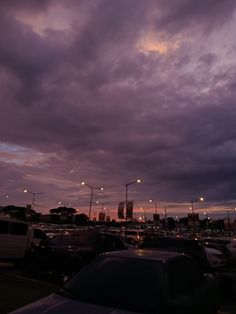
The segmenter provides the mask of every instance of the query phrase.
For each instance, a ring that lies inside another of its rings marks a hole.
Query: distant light
[[[24,193],[27,193],[29,191],[26,189],[25,188]]]
[[[82,182],[81,185],[85,185],[85,182]]]
[[[140,183],[142,181],[139,179],[138,178],[137,183]]]
[[[200,197],[200,201],[203,202],[204,200],[204,198],[202,197]]]
[[[104,190],[104,188],[102,187],[99,189]]]

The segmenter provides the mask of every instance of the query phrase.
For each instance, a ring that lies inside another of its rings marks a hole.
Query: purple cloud
[[[12,194],[12,202],[23,204],[29,201],[22,192],[23,187],[46,193],[40,199],[44,210],[54,206],[61,198],[86,211],[88,205],[89,191],[81,187],[80,182],[86,181],[95,186],[103,185],[105,189],[97,197],[107,203],[114,212],[119,201],[124,200],[124,187],[126,182],[141,177],[144,183],[131,188],[130,195],[136,202],[138,208],[150,199],[178,205],[182,208],[194,197],[205,194],[210,206],[234,201],[235,144],[236,134],[233,127],[235,119],[235,75],[236,71],[234,37],[235,21],[234,17],[235,7],[234,1],[205,1],[199,4],[194,1],[115,1],[90,1],[22,1],[20,7],[17,1],[0,3],[0,91],[1,95],[0,158],[2,173],[2,193]]]

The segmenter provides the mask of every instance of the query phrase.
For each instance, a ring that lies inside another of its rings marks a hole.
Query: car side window
[[[203,275],[200,272],[196,267],[194,263],[190,259],[184,258],[180,258],[168,264],[168,268],[167,271],[169,292],[171,297],[182,296],[191,296],[202,286],[204,279]]]
[[[9,222],[7,221],[2,220],[1,222],[0,220],[0,234],[8,234],[9,230]]]
[[[19,235],[23,235],[21,236],[27,235],[28,225],[23,223],[12,222],[10,226],[10,234]]]

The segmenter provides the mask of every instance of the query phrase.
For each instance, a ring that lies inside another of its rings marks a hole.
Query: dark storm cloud
[[[236,150],[235,146],[236,134],[233,127],[236,116],[235,105],[235,88],[236,67],[230,33],[233,23],[234,1],[179,1],[101,1],[22,1],[22,6],[17,2],[3,2],[0,6],[0,86],[2,115],[0,127],[1,141],[10,145],[18,145],[32,151],[27,152],[21,165],[11,160],[6,164],[10,167],[4,178],[18,177],[17,184],[22,179],[22,185],[31,185],[33,190],[46,191],[54,201],[57,197],[57,191],[78,201],[79,195],[86,198],[88,191],[81,190],[80,181],[87,180],[96,185],[107,183],[103,198],[116,203],[124,197],[124,183],[141,176],[144,182],[143,188],[137,187],[132,191],[132,196],[142,202],[148,198],[183,202],[203,193],[207,194],[210,200],[233,199]],[[60,19],[59,12],[67,12],[67,23]],[[58,16],[49,15],[57,5]],[[218,34],[220,30],[224,44],[219,44]],[[28,157],[36,155],[31,164],[26,162]],[[36,152],[42,153],[44,158],[39,157]],[[5,191],[9,186],[4,184]]]
[[[15,11],[20,9],[21,10],[25,10],[31,12],[45,10],[51,1],[49,0],[39,0],[41,1],[35,0],[21,0],[23,1],[13,0],[10,1],[6,0],[1,0],[1,4],[0,11],[6,12],[6,14],[10,11],[4,11],[6,10]]]
[[[220,1],[216,0],[206,0],[202,1],[188,0],[177,0],[175,1],[160,1],[163,7],[162,16],[157,19],[156,25],[162,29],[175,33],[182,30],[188,30],[192,27],[202,28],[204,32],[205,31],[210,31],[215,27],[219,27],[230,19],[232,18],[236,5],[235,0],[224,0]]]

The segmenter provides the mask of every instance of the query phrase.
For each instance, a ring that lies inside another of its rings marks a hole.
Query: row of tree
[[[75,222],[78,224],[87,224],[89,221],[88,216],[84,214],[79,214],[75,215],[77,211],[73,207],[60,206],[62,207],[53,208],[49,210],[51,217],[51,222],[57,223],[61,222],[63,217],[63,221],[71,222]],[[12,205],[8,205],[0,208],[0,214],[8,216],[16,219],[33,221],[37,222],[41,220],[41,214],[36,212],[35,210],[29,207],[23,207]],[[179,219],[178,224],[171,216],[166,219],[160,220],[160,223],[166,228],[170,230],[175,228],[179,226],[184,226],[188,227],[188,218],[184,217]],[[209,221],[206,219],[199,221],[199,225],[200,229],[206,229],[206,228],[223,230],[225,228],[224,224],[224,220]],[[117,221],[116,224],[126,224],[123,222],[121,223]],[[115,222],[116,221],[111,221],[111,225],[115,223]],[[76,220],[71,218],[75,216]],[[152,223],[150,220],[146,223]]]
[[[40,220],[41,214],[36,212],[36,211],[28,206],[27,207],[23,207],[12,205],[7,205],[9,206],[1,207],[0,210],[0,214],[3,215],[8,216],[12,218],[23,220],[38,221]],[[50,214],[58,217],[59,218],[62,216],[66,218],[70,217],[75,215],[77,211],[74,208],[68,207],[63,206],[63,207],[54,208],[49,210]],[[87,220],[86,217],[88,217],[84,214],[80,214],[80,215],[84,215],[84,219]]]

